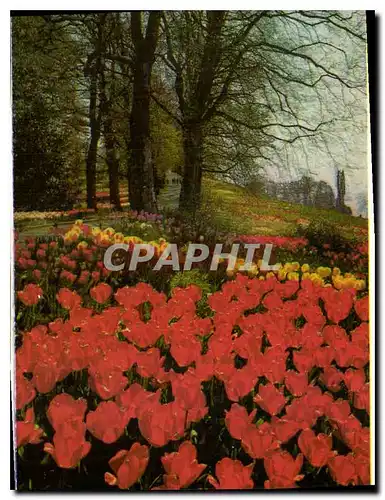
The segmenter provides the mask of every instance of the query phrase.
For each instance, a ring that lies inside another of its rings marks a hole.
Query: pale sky
[[[312,89],[298,89],[300,98],[296,103],[298,112],[311,123],[316,124],[322,120],[337,119],[334,123],[325,128],[321,136],[313,139],[300,140],[292,145],[281,147],[281,153],[273,165],[269,165],[265,170],[267,175],[277,180],[294,180],[305,174],[311,174],[313,178],[328,182],[336,193],[336,168],[345,170],[346,186],[345,202],[357,214],[356,196],[367,193],[369,157],[368,112],[369,101],[365,92],[342,87],[339,82],[328,78],[323,80],[325,84],[318,87],[316,92]],[[329,33],[322,31],[319,35],[326,36],[333,45],[345,51],[346,56],[340,51],[323,47],[308,53],[315,59],[345,78],[360,80],[365,85],[367,78],[366,49],[364,44],[355,42],[339,33]],[[357,14],[364,17],[364,11]]]

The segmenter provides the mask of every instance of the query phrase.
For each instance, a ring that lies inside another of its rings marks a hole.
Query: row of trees
[[[88,208],[96,208],[97,173],[105,168],[108,174],[111,203],[120,208],[119,187],[123,179],[127,179],[130,205],[135,210],[157,211],[156,185],[165,169],[179,170],[183,177],[180,199],[181,210],[193,210],[200,204],[203,173],[230,176],[235,180],[249,176],[264,163],[274,161],[284,147],[303,141],[317,140],[336,121],[338,102],[325,107],[325,96],[334,94],[337,85],[343,95],[360,91],[365,87],[365,76],[362,71],[362,55],[365,44],[365,16],[356,12],[294,11],[134,11],[24,17],[12,19],[15,201],[16,206],[37,207],[41,201],[30,195],[32,186],[35,194],[39,181],[45,207],[70,204],[79,186],[79,171],[85,165]],[[338,119],[347,119],[345,108],[341,99]],[[314,108],[314,97],[318,97],[319,107]]]
[[[345,203],[345,198],[346,188],[344,171],[338,170],[336,174],[336,197],[330,184],[322,180],[318,181],[308,175],[303,175],[301,178],[287,182],[275,182],[272,180],[261,176],[254,179],[246,186],[251,193],[259,195],[266,195],[269,197],[307,206],[311,206],[330,209],[334,208],[343,213],[347,213],[351,214],[352,210]]]

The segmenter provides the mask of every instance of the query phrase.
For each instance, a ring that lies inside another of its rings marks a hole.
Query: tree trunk
[[[221,37],[226,15],[225,11],[207,11],[207,28],[203,52],[199,70],[199,74],[192,97],[188,105],[179,97],[182,114],[185,118],[183,125],[184,161],[184,172],[179,204],[181,210],[195,213],[201,202],[201,194],[203,159],[203,128],[207,118],[206,114],[215,78],[215,73],[218,69],[222,49],[221,44]],[[183,81],[179,73],[179,93],[181,85],[183,88]],[[194,110],[191,116],[187,111],[187,119],[185,110]]]
[[[134,69],[134,82],[131,117],[130,122],[131,152],[131,163],[129,171],[129,192],[131,208],[135,210],[145,210],[149,212],[156,212],[156,202],[150,138],[150,101],[148,64],[138,61]]]
[[[134,210],[144,210],[150,212],[157,212],[157,206],[154,185],[154,178],[150,134],[150,95],[151,75],[160,22],[160,11],[150,11],[145,37],[143,37],[141,12],[133,11],[131,15],[131,31],[135,52],[133,70],[134,75],[131,113],[130,120],[131,160],[128,176],[130,207]]]
[[[106,84],[104,74],[104,68],[102,68],[100,76],[100,103],[104,118],[103,131],[106,153],[106,161],[108,169],[109,181],[110,204],[115,208],[121,210],[119,191],[119,160],[117,156],[117,141],[114,133],[113,120],[113,114],[112,104],[114,97],[114,88],[113,81],[111,82],[109,96],[107,96]],[[115,67],[112,64],[112,69]]]
[[[200,204],[201,198],[202,172],[203,138],[202,129],[200,123],[194,122],[189,122],[184,128],[184,136],[183,140],[184,154],[184,172],[179,202],[179,206],[182,211],[186,211],[194,213]]]
[[[100,123],[98,123],[97,108],[97,74],[96,67],[93,67],[91,76],[90,95],[89,113],[90,121],[90,139],[86,162],[87,201],[87,207],[93,209],[97,209],[96,196],[96,168],[98,144],[100,136]]]
[[[87,208],[97,209],[96,190],[96,172],[98,145],[101,131],[101,124],[102,108],[101,103],[97,104],[98,98],[98,82],[102,66],[102,56],[104,37],[104,28],[106,13],[99,14],[98,31],[95,47],[95,52],[89,56],[85,69],[85,76],[87,73],[90,77],[90,97],[89,110],[90,132],[90,139],[86,162],[87,201]]]
[[[120,198],[119,189],[119,160],[116,149],[117,145],[115,136],[112,127],[112,120],[109,118],[107,118],[104,128],[105,143],[106,149],[106,161],[108,168],[109,182],[110,202],[116,209],[121,210]]]

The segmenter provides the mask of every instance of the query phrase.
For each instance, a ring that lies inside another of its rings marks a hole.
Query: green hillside
[[[228,231],[247,234],[282,235],[292,235],[300,224],[306,225],[315,219],[324,219],[338,225],[345,236],[349,237],[358,236],[361,232],[366,232],[368,225],[367,219],[344,214],[332,209],[324,209],[286,202],[255,195],[241,187],[228,183],[210,179],[206,179],[204,185],[204,197],[208,206],[214,211],[216,220],[220,227]]]
[[[306,225],[315,219],[323,219],[338,225],[342,233],[348,238],[364,236],[367,230],[367,219],[339,213],[338,211],[305,206],[286,202],[255,195],[244,188],[222,181],[206,178],[203,184],[203,199],[201,211],[202,217],[214,224],[219,230],[233,233],[288,236],[294,235],[299,225]],[[54,223],[50,220],[41,219],[40,213],[36,213],[36,218],[16,225],[24,233],[34,235],[44,234]],[[178,206],[179,190],[174,186],[170,186],[161,192],[159,198],[160,211],[170,212],[176,210]],[[92,224],[113,225],[113,218],[111,218],[107,209],[101,209],[98,213],[83,217]],[[71,219],[57,221],[58,226],[67,226],[71,223]],[[108,187],[99,183],[100,192],[108,192]],[[126,188],[120,194],[126,198],[127,194]]]

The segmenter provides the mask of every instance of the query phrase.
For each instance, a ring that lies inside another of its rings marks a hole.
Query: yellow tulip
[[[342,288],[343,278],[342,279],[341,275],[337,275],[332,277],[333,284],[336,289],[340,289]]]
[[[294,270],[292,264],[293,263],[285,263],[284,267],[283,268],[284,271],[288,272],[292,272]]]
[[[324,280],[320,277],[318,273],[311,273],[309,277],[310,277],[310,279],[314,284],[321,285],[321,286],[324,285]]]
[[[251,276],[257,276],[259,272],[259,270],[256,264],[253,263],[248,270],[248,274]]]
[[[64,239],[65,242],[74,242],[78,240],[79,236],[78,232],[70,230],[65,234]]]
[[[105,229],[104,232],[106,234],[110,236],[111,236],[115,233],[115,229],[111,227],[109,227]]]
[[[113,235],[113,238],[115,242],[122,242],[124,241],[124,237],[123,233],[119,232]]]
[[[356,283],[356,288],[357,290],[361,290],[365,289],[366,285],[366,281],[362,279],[363,280],[357,280]]]
[[[324,278],[330,275],[331,273],[331,269],[328,267],[323,267],[321,266],[316,269],[317,274],[322,278]]]

